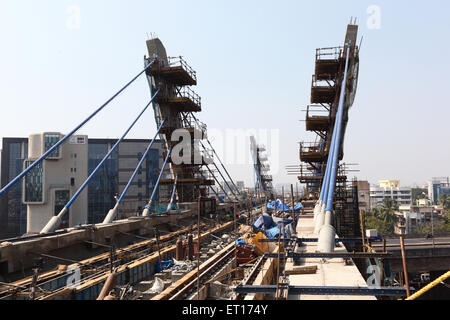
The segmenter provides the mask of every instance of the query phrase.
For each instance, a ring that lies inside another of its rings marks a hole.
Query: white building
[[[88,177],[88,137],[83,135],[78,135],[70,138],[53,152],[43,161],[35,167],[25,176],[23,186],[23,201],[27,206],[27,233],[39,233],[53,216],[57,215]],[[29,166],[63,137],[60,133],[46,133],[29,135],[28,156],[24,163],[25,168]],[[63,227],[69,227],[87,221],[87,211],[88,205],[87,190],[79,195],[78,199],[74,202],[69,211],[63,218]]]
[[[371,208],[375,208],[379,207],[383,205],[384,199],[390,198],[396,201],[399,206],[411,205],[412,199],[411,187],[400,187],[400,181],[396,180],[384,180],[379,182],[379,186],[370,186],[370,198]]]

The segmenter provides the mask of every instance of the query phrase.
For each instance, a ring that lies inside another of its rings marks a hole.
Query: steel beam
[[[327,287],[319,286],[283,286],[279,289],[283,290],[287,289],[289,294],[329,295],[354,295],[358,296],[362,295],[373,296],[406,296],[406,289],[397,287],[384,287],[378,288],[366,287],[368,288],[360,287],[354,287],[332,286]],[[252,285],[239,285],[234,290],[237,294],[260,293],[268,294],[275,293],[277,289],[277,285],[262,285],[258,286]]]
[[[283,256],[286,258],[351,258],[355,259],[366,258],[388,258],[392,257],[392,253],[365,253],[357,252],[359,253],[337,252],[329,252],[325,253],[319,252],[314,252],[296,253],[290,252]],[[267,258],[278,258],[278,254],[272,254],[266,253],[264,256]]]

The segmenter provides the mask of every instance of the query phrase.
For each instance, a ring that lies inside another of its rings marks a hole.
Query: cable
[[[120,138],[111,149],[105,156],[90,175],[81,186],[74,195],[67,203],[57,216],[52,217],[45,227],[44,227],[40,233],[46,233],[54,231],[59,225],[63,216],[68,210],[73,203],[78,197],[90,181],[95,175],[105,162],[115,150],[123,140],[136,123],[147,109],[159,93],[159,89],[150,100],[150,101],[144,108]]]
[[[23,171],[4,187],[0,191],[0,197],[13,186],[22,178],[36,166],[40,163],[49,155],[63,143],[68,139],[77,131],[82,127],[97,114],[105,107],[122,92],[130,85],[142,74],[149,68],[154,64],[155,60],[151,61],[144,69],[129,82],[123,87],[101,106],[93,113],[69,133],[60,140],[48,150],[40,157],[36,160],[27,168]]]

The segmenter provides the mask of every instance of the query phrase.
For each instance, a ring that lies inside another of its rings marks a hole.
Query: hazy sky
[[[56,131],[66,133],[108,98],[143,67],[143,57],[146,53],[145,41],[152,32],[164,42],[169,56],[182,55],[197,72],[199,85],[193,89],[201,95],[203,111],[198,115],[212,133],[251,129],[267,131],[273,130],[280,143],[275,157],[269,157],[277,171],[275,183],[295,183],[296,177],[286,175],[285,166],[299,164],[298,142],[313,138],[305,133],[303,110],[309,102],[316,47],[342,46],[347,24],[352,16],[357,18],[363,38],[358,91],[355,103],[351,110],[345,143],[345,162],[359,164],[357,177],[374,182],[381,179],[401,179],[402,185],[421,184],[433,176],[450,176],[449,82],[450,62],[450,3],[446,1],[296,1],[218,1],[162,1],[2,0],[0,4],[0,31],[2,43],[0,53],[0,137],[25,136],[33,132]],[[79,132],[94,137],[118,137],[149,99],[148,84],[142,76],[130,89]],[[156,129],[151,109],[128,137],[151,138]],[[248,186],[253,184],[252,165],[228,165],[234,180],[244,180]],[[216,138],[214,143],[220,153],[243,155],[249,152],[247,145],[224,149]]]

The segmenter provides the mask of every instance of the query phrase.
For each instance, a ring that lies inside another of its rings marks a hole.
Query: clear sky
[[[450,1],[440,1],[349,1],[262,1],[220,1],[85,0],[1,0],[0,5],[0,32],[1,36],[0,65],[0,137],[25,136],[33,132],[56,131],[66,133],[109,97],[143,67],[143,57],[146,53],[145,41],[152,32],[164,42],[169,55],[182,55],[197,72],[199,81],[195,91],[201,95],[203,111],[197,116],[214,132],[252,128],[258,130],[279,130],[279,147],[275,160],[270,156],[276,170],[275,183],[295,183],[296,177],[286,175],[285,166],[299,164],[298,141],[312,139],[305,132],[303,110],[309,101],[316,48],[342,45],[347,24],[352,16],[357,18],[363,38],[358,93],[350,115],[345,142],[345,162],[359,163],[357,177],[374,182],[381,179],[400,179],[403,185],[421,184],[433,176],[448,176],[450,159],[450,115],[448,98],[450,65]],[[118,137],[149,99],[147,80],[143,77],[80,132],[93,137]],[[156,130],[153,114],[149,111],[128,137],[149,139]],[[230,165],[229,169],[234,178],[253,185],[253,174],[251,165]],[[234,151],[225,149],[215,139],[219,153],[229,154]],[[233,148],[235,153],[247,152],[247,146]]]

